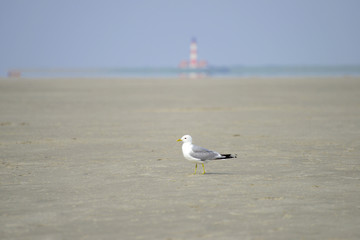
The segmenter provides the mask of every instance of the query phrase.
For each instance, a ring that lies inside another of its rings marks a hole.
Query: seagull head
[[[182,141],[184,143],[192,143],[192,137],[189,135],[184,135],[182,138],[177,140],[178,141]]]

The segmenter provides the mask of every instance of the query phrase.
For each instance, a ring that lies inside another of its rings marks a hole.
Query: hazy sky
[[[284,64],[288,65],[307,64],[335,65],[344,64],[360,64],[360,1],[354,0],[227,0],[173,0],[93,0],[0,0],[0,76],[5,76],[8,69],[15,68],[61,68],[165,66],[176,67],[181,60],[188,59],[190,39],[196,36],[199,46],[199,57],[206,60],[212,65],[247,65]]]

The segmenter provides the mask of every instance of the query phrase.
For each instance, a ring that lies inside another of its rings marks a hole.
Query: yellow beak
[[[180,139],[176,140],[179,141],[183,141]]]

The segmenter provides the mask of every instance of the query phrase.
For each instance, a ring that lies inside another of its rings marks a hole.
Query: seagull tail
[[[237,158],[237,154],[221,154],[221,157],[217,159],[220,159],[218,160],[224,159]]]

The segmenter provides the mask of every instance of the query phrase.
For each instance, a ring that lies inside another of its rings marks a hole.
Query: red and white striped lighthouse
[[[195,38],[193,38],[190,46],[190,62],[189,67],[192,68],[197,68],[198,64],[197,57],[197,43]]]
[[[200,68],[206,68],[207,66],[207,62],[203,60],[198,61],[198,54],[197,49],[198,51],[197,42],[195,38],[193,38],[190,45],[190,57],[189,61],[184,60],[180,62],[179,67],[182,68],[189,68],[193,69]]]

